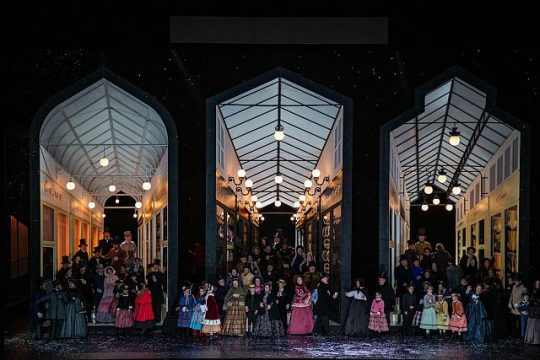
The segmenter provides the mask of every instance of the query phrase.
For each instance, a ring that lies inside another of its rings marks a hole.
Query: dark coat
[[[419,300],[416,293],[414,291],[412,294],[407,291],[408,292],[404,293],[401,297],[400,304],[400,309],[403,314],[406,311],[411,312],[415,312]],[[410,305],[414,307],[414,309],[410,309]]]
[[[395,294],[393,289],[388,283],[384,283],[386,284],[382,286],[378,285],[376,290],[380,292],[382,294],[382,298],[384,301],[385,313],[387,314],[391,312],[392,308],[395,304]]]
[[[407,286],[413,281],[413,277],[412,270],[401,265],[399,265],[395,270],[396,288],[396,292],[398,296],[400,296],[407,291]]]
[[[88,264],[89,259],[88,252],[84,252],[81,250],[80,250],[76,252],[72,258],[72,261],[74,261],[74,260],[77,256],[80,257],[82,263],[87,264]]]
[[[54,290],[49,293],[38,300],[38,303],[43,303],[47,302],[49,303],[46,314],[45,318],[53,320],[62,320],[66,318],[65,300],[65,296],[64,292]]]
[[[314,306],[314,314],[321,316],[329,316],[329,313],[331,298],[330,292],[327,284],[320,282],[317,288],[317,294],[318,296],[317,301]]]
[[[223,311],[224,300],[228,290],[226,286],[223,286],[217,285],[217,288],[215,292],[215,299],[218,305],[220,313],[221,312]]]

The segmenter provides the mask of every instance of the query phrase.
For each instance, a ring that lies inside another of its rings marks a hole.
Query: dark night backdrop
[[[352,98],[354,102],[354,184],[353,277],[360,275],[374,276],[378,265],[369,260],[376,258],[378,230],[378,198],[379,126],[412,107],[415,88],[454,65],[458,65],[496,87],[498,106],[533,126],[533,158],[531,202],[531,256],[538,256],[539,220],[534,204],[539,202],[539,170],[534,154],[539,153],[537,117],[540,106],[538,23],[533,12],[504,1],[479,2],[477,11],[457,5],[439,12],[428,12],[421,3],[409,8],[378,9],[373,15],[389,15],[389,46],[331,46],[305,45],[283,46],[195,44],[170,45],[168,41],[168,15],[147,15],[141,19],[127,19],[117,10],[107,17],[79,11],[56,12],[45,5],[34,14],[12,18],[6,23],[8,27],[5,84],[7,90],[3,115],[3,171],[5,215],[12,214],[27,224],[29,215],[28,174],[28,130],[35,112],[47,99],[99,67],[104,66],[153,95],[164,104],[176,121],[179,133],[180,169],[180,242],[185,245],[204,239],[205,155],[205,99],[276,66],[282,66]],[[346,8],[334,8],[324,16],[351,15]],[[244,12],[231,9],[228,14],[249,15]],[[17,10],[20,5],[10,3],[9,8]],[[73,13],[81,18],[80,22],[73,20]],[[63,15],[68,20],[60,24]],[[115,16],[125,21],[118,23]]]

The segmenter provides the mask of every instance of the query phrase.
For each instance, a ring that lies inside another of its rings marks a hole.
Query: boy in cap
[[[250,284],[248,288],[249,290],[246,296],[245,301],[245,308],[247,320],[247,331],[248,335],[252,335],[255,322],[262,298],[261,295],[256,294],[255,289],[255,284]]]
[[[400,301],[400,305],[401,311],[403,315],[402,336],[412,335],[412,325],[414,316],[416,312],[416,307],[419,300],[414,290],[415,290],[414,282],[411,281],[407,287],[407,292],[403,294]]]

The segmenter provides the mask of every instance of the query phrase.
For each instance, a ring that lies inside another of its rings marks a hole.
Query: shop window
[[[44,205],[43,208],[42,220],[43,222],[42,226],[43,226],[42,236],[43,236],[42,240],[45,241],[50,242],[54,242],[54,211],[53,209],[49,207]]]
[[[218,166],[223,170],[225,165],[224,163],[225,145],[225,141],[224,136],[225,130],[223,125],[219,119],[216,119],[217,124],[216,125],[217,134],[216,135],[217,143],[216,150],[217,152],[216,157]]]
[[[475,202],[475,204],[478,204],[481,198],[481,194],[480,183],[479,181],[476,185],[475,190],[476,197]],[[482,181],[481,178],[480,181]]]
[[[490,181],[490,192],[494,191],[494,190],[496,186],[496,164],[493,164],[490,168],[489,183]]]
[[[500,155],[497,161],[497,186],[503,182],[503,155]]]
[[[516,171],[518,169],[519,161],[519,138],[517,137],[513,140],[512,145],[512,173]]]
[[[53,247],[45,246],[43,247],[42,248],[42,259],[43,273],[43,277],[45,280],[49,280],[53,279],[54,269],[54,251]]]
[[[469,210],[473,208],[475,205],[475,190],[474,188],[470,191],[469,198]]]
[[[342,149],[342,137],[341,122],[341,118],[336,125],[334,132],[334,147],[333,152],[334,158],[333,156],[334,162],[334,171],[338,170],[340,165],[341,165]]]
[[[163,221],[163,234],[162,232],[163,239],[164,241],[168,240],[169,236],[168,235],[168,210],[166,205],[163,209],[163,217],[162,215]]]
[[[479,223],[478,240],[478,244],[480,245],[484,245],[485,243],[484,232],[485,234],[485,220],[480,220]]]
[[[510,176],[511,172],[511,146],[508,146],[505,151],[504,156],[504,179],[508,178]]]
[[[10,226],[11,234],[11,278],[13,279],[24,275],[28,273],[28,227],[24,224],[18,221],[15,217],[11,216],[11,228]]]
[[[57,223],[58,226],[57,229],[58,232],[56,245],[57,251],[57,267],[60,267],[61,264],[62,256],[69,256],[70,254],[69,238],[68,217],[66,214],[58,212]],[[77,238],[75,241],[78,243],[79,239]]]

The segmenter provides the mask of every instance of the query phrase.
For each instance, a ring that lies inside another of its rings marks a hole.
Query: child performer
[[[448,329],[449,322],[448,303],[444,299],[444,294],[437,294],[437,301],[435,305],[435,309],[437,317],[437,326],[439,330],[440,338],[444,337],[445,334]]]
[[[389,330],[384,310],[384,302],[381,292],[377,291],[375,295],[375,298],[372,303],[370,312],[369,329],[378,333],[379,335],[382,332],[388,332]]]
[[[129,328],[133,327],[134,324],[131,312],[133,308],[133,302],[131,296],[129,292],[129,285],[125,284],[119,297],[116,312],[115,326],[120,332],[120,328],[124,336]]]
[[[459,337],[461,337],[461,332],[467,332],[467,320],[464,312],[464,308],[462,303],[460,300],[460,294],[456,292],[452,292],[452,314],[449,325],[449,330],[451,330],[454,336],[457,331]]]
[[[429,285],[427,290],[427,294],[424,296],[423,301],[424,308],[422,313],[422,317],[421,321],[420,328],[426,330],[426,334],[429,336],[431,330],[437,330],[438,328],[437,321],[437,317],[434,306],[435,306],[435,296],[433,293],[433,286]]]

